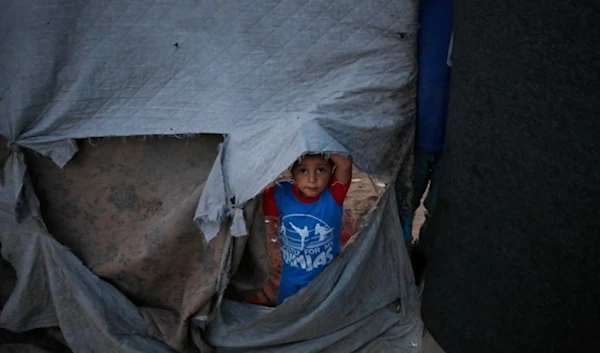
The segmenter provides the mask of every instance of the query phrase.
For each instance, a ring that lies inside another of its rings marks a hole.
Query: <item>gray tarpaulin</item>
[[[321,275],[296,295],[275,308],[267,308],[230,301],[223,302],[217,319],[208,327],[206,339],[219,348],[216,352],[352,352],[356,351],[377,352],[406,352],[419,351],[421,327],[413,285],[409,285],[412,271],[405,253],[403,240],[397,237],[400,225],[395,207],[395,195],[388,190],[377,203],[379,207],[371,216],[368,222],[353,242],[348,245],[343,254],[334,260]],[[276,330],[276,335],[264,334]],[[383,338],[384,342],[380,342],[377,338]]]
[[[222,298],[226,286],[240,299],[248,296],[266,280],[268,262],[256,195],[305,151],[350,153],[360,168],[391,182],[412,143],[414,109],[416,5],[414,0],[155,1],[2,0],[0,6],[0,135],[5,138],[0,206],[2,256],[14,267],[18,280],[0,315],[0,327],[16,332],[58,326],[68,346],[76,352],[154,352],[211,350],[208,343],[223,351],[353,351],[419,350],[421,326],[413,280],[404,249],[391,189],[386,192],[354,243],[323,275],[290,302],[271,310]],[[175,136],[162,139],[145,136]]]

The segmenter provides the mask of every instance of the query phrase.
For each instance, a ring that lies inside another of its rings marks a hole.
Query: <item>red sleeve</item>
[[[338,181],[339,180],[333,174],[331,178],[331,183],[329,187],[329,189],[332,195],[336,201],[339,205],[342,205],[349,190],[351,182],[351,178],[347,185],[345,185]]]
[[[265,216],[279,217],[279,214],[276,203],[274,194],[275,188],[275,184],[266,189],[263,193],[263,212]]]

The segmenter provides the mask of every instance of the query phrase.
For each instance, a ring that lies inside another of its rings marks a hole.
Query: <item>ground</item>
[[[344,204],[345,209],[349,210],[352,215],[356,218],[356,222],[359,227],[363,222],[367,213],[375,204],[379,195],[385,190],[386,185],[369,176],[369,175],[355,168],[353,172],[353,178],[350,190]],[[414,220],[412,234],[413,240],[417,239],[419,234],[419,230],[424,220],[424,209],[422,204],[417,211]]]

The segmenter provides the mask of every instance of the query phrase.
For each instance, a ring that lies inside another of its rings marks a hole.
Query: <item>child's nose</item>
[[[309,181],[311,182],[315,182],[317,178],[316,175],[316,173],[309,173]]]

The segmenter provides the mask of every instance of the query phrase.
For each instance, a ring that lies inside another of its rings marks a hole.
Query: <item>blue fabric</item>
[[[341,245],[341,231],[343,207],[337,203],[328,189],[323,192],[316,201],[309,203],[302,202],[296,196],[291,182],[280,182],[275,189],[274,194],[280,217],[280,232],[279,237],[283,262],[278,302],[280,303],[288,297],[294,294],[322,272],[327,265],[340,253]]]
[[[417,120],[416,145],[423,150],[434,152],[442,151],[445,141],[446,126],[448,111],[448,102],[451,68],[448,64],[449,53],[453,26],[453,0],[420,0],[419,7],[418,62],[417,91]]]
[[[302,286],[294,283],[288,280],[285,280],[282,275],[282,280],[280,281],[278,297],[278,304],[280,304],[287,298],[293,295],[299,291],[299,290],[305,286]]]

